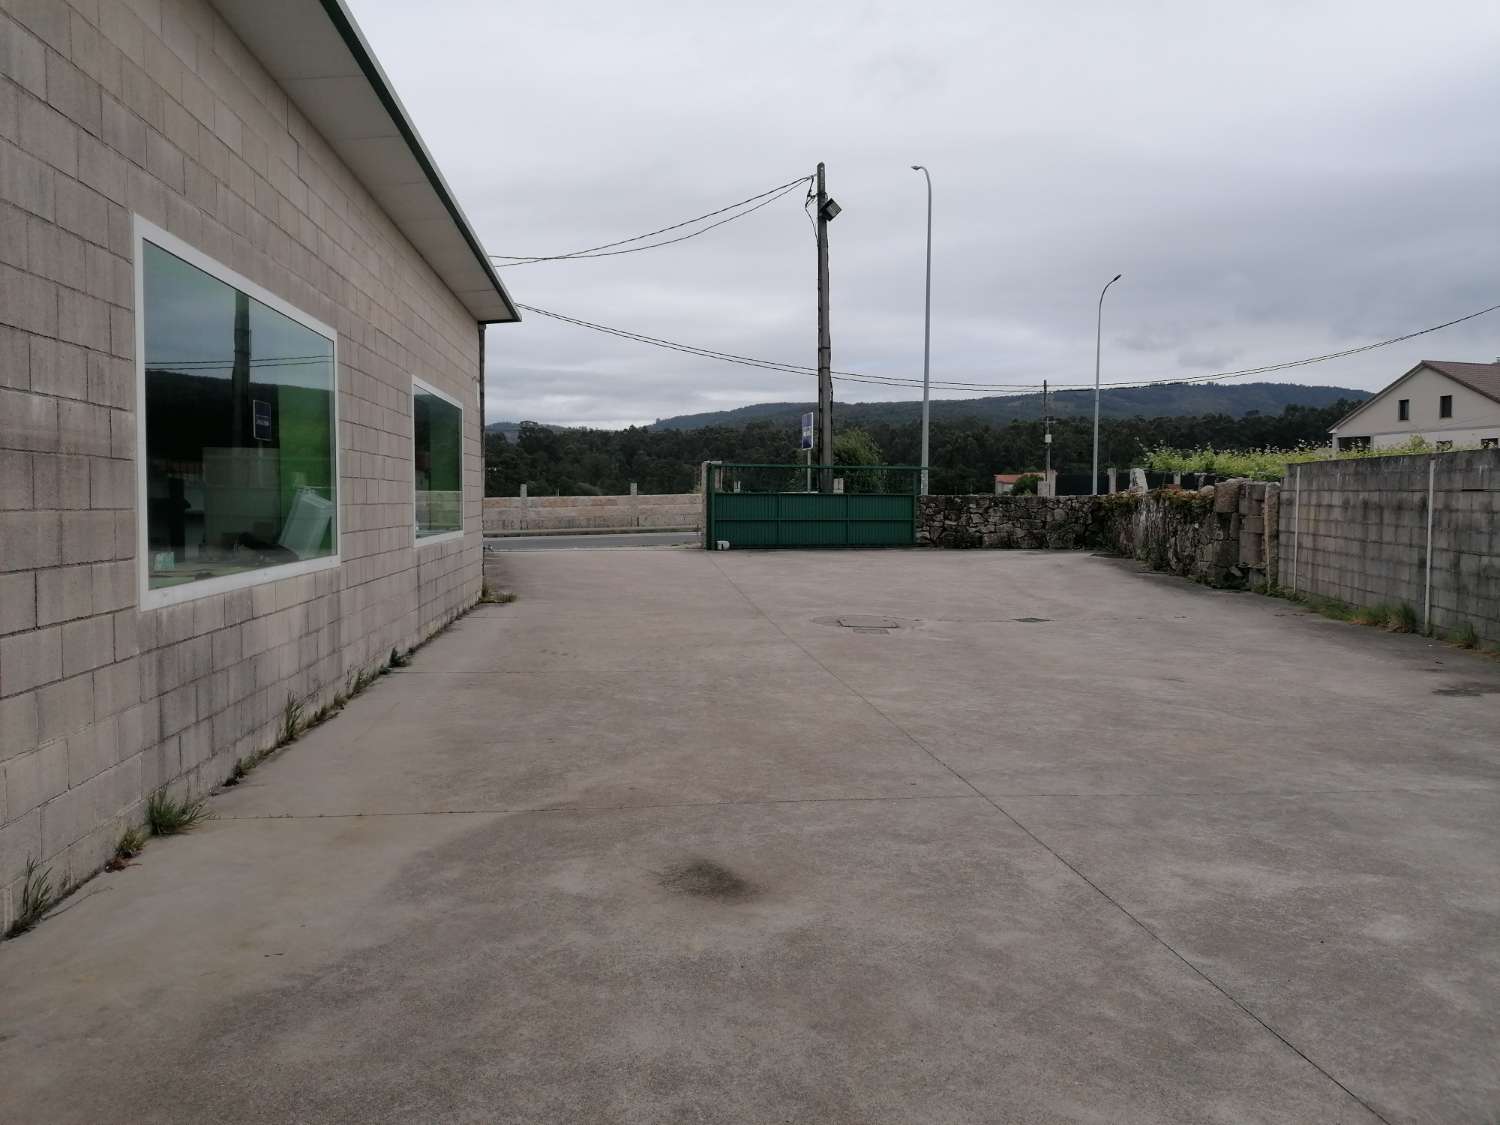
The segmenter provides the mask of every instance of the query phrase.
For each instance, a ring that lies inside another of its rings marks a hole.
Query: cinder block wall
[[[85,876],[108,858],[126,821],[138,820],[144,795],[171,781],[196,794],[224,779],[236,757],[270,744],[287,696],[330,696],[351,672],[432,631],[480,592],[481,502],[477,325],[204,0],[27,0],[0,5],[0,925],[8,925],[26,857],[49,861],[57,884]],[[135,394],[131,217],[135,212],[338,330],[341,568],[145,612],[136,609]],[[466,405],[464,539],[416,549],[412,545],[411,375],[440,387]]]
[[[653,528],[674,527],[699,528],[702,522],[702,497],[696,493],[651,495],[591,496],[488,497],[483,500],[484,530],[490,532],[525,530],[554,530],[600,528]]]
[[[1279,512],[1281,585],[1367,607],[1379,603],[1406,603],[1422,614],[1426,593],[1429,470],[1432,474],[1432,626],[1443,633],[1472,625],[1484,641],[1500,643],[1500,450],[1479,450],[1440,454],[1322,462],[1294,466],[1284,481]]]

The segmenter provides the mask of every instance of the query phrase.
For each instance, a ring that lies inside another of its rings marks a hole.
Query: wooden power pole
[[[839,205],[827,195],[824,164],[820,161],[816,170],[816,231],[817,253],[818,341],[818,380],[817,457],[819,465],[831,465],[833,457],[831,346],[829,306],[828,224],[840,211]],[[820,471],[819,491],[828,492],[833,491],[833,470],[829,468]]]

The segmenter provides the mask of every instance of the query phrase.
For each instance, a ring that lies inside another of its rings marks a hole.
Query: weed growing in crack
[[[154,792],[148,799],[146,813],[152,835],[159,836],[173,835],[189,830],[204,820],[209,818],[210,814],[205,801],[174,797],[165,789]]]
[[[1449,641],[1460,648],[1472,650],[1479,647],[1480,641],[1477,631],[1472,622],[1465,622],[1462,626],[1450,633]]]
[[[303,711],[303,705],[293,694],[289,693],[283,710],[278,745],[282,745],[292,742],[298,735],[302,729]]]
[[[125,829],[117,845],[114,855],[105,865],[105,870],[118,871],[128,866],[130,861],[140,855],[144,848],[148,837],[147,831],[142,826],[130,826]]]
[[[58,898],[50,877],[50,868],[42,867],[34,858],[28,857],[25,866],[21,892],[18,900],[14,919],[5,936],[9,938],[19,937],[33,928]]]
[[[1389,612],[1385,625],[1388,631],[1403,633],[1414,633],[1418,631],[1418,620],[1416,612],[1409,603],[1401,603]]]

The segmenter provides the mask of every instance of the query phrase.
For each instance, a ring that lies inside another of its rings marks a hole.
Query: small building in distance
[[[1460,446],[1500,447],[1500,362],[1482,363],[1424,360],[1352,411],[1330,429],[1335,449],[1389,448],[1401,445],[1418,436],[1442,449]]]

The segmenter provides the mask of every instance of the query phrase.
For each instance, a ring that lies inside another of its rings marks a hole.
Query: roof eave
[[[478,261],[504,305],[506,315],[477,318],[482,324],[520,322],[521,315],[439,170],[351,15],[341,0],[319,0],[323,8],[424,172],[429,183]]]

